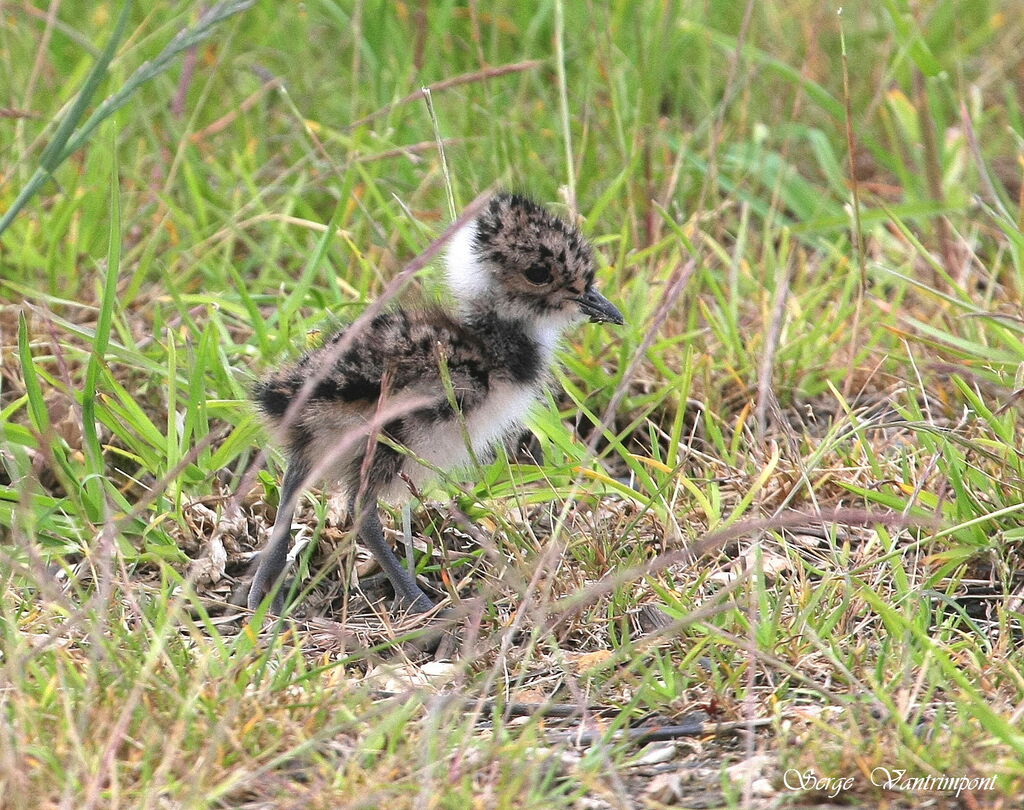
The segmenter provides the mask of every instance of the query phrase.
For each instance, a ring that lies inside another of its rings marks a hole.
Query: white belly
[[[504,439],[513,431],[521,426],[530,408],[537,398],[539,391],[534,387],[502,383],[493,387],[484,401],[470,415],[466,422],[475,453],[483,454],[490,450],[496,443]]]
[[[468,434],[475,456],[484,458],[494,446],[518,430],[539,393],[537,388],[502,383],[492,387],[487,396],[465,419],[465,430]],[[463,428],[457,420],[433,425],[430,430],[410,439],[409,448],[414,455],[428,462],[428,467],[410,458],[403,464],[403,470],[418,487],[428,485],[436,476],[431,467],[446,471],[452,471],[467,467],[472,463],[472,457],[468,449]],[[387,500],[401,499],[403,489],[407,496],[407,486],[399,479],[389,489]]]

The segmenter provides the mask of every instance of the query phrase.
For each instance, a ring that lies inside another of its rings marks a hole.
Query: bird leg
[[[271,609],[272,613],[281,615],[284,595],[280,587],[280,580],[286,565],[291,535],[292,518],[304,484],[310,472],[309,463],[294,456],[289,462],[280,490],[280,502],[269,542],[260,556],[257,570],[249,589],[247,605],[250,610],[256,610],[268,594],[274,593]]]
[[[284,598],[280,583],[286,565],[291,536],[291,524],[300,494],[310,471],[310,465],[306,461],[293,457],[290,461],[281,485],[279,506],[269,542],[259,557],[258,567],[249,587],[246,603],[249,609],[255,611],[269,594],[274,593],[270,609],[273,614],[281,615]],[[394,588],[397,607],[415,613],[423,613],[433,608],[434,603],[417,584],[414,577],[399,561],[385,538],[379,517],[376,497],[369,496],[351,501],[350,512],[359,536],[378,562]]]
[[[396,607],[415,613],[422,613],[430,610],[434,605],[432,601],[417,584],[413,575],[402,565],[385,539],[378,512],[378,504],[374,496],[351,500],[350,511],[359,536],[378,562],[394,588],[396,599]]]

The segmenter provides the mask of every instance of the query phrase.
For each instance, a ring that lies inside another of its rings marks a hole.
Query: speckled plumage
[[[620,313],[593,287],[595,266],[591,247],[577,229],[523,196],[499,193],[478,216],[454,235],[448,251],[447,280],[457,306],[451,311],[438,307],[384,311],[357,329],[348,326],[294,364],[269,374],[253,390],[256,404],[287,447],[290,464],[282,488],[282,501],[268,547],[262,556],[247,601],[253,609],[273,589],[283,571],[295,501],[309,478],[325,479],[342,487],[359,518],[360,534],[395,586],[397,602],[414,610],[427,610],[432,604],[385,543],[376,512],[377,498],[400,501],[408,491],[403,476],[423,487],[434,475],[432,468],[451,470],[466,466],[473,457],[488,459],[495,445],[520,428],[530,406],[547,384],[559,336],[566,327],[588,315],[593,321],[623,322]],[[395,413],[379,427],[388,441],[375,442],[367,425],[387,406]],[[315,380],[306,400],[287,421],[289,407],[310,378]]]
[[[482,403],[498,388],[523,387],[539,393],[547,372],[539,347],[514,323],[495,317],[468,328],[448,313],[440,310],[398,310],[378,315],[354,336],[349,336],[349,345],[334,359],[330,354],[347,335],[344,330],[294,365],[276,372],[258,384],[254,393],[260,408],[272,424],[279,424],[291,402],[308,377],[323,372],[294,423],[282,430],[290,455],[319,457],[328,452],[338,425],[328,415],[341,412],[352,417],[353,426],[371,418],[381,398],[383,380],[392,380],[386,399],[399,404],[402,395],[426,397],[431,402],[389,422],[384,431],[395,443],[409,446],[412,453],[441,467],[452,467],[438,458],[436,432],[439,426],[457,425],[458,413],[469,424]],[[377,446],[370,469],[375,488],[390,501],[401,500],[405,487],[395,475],[399,462],[413,479],[425,484],[427,468],[389,448]],[[339,456],[333,477],[350,493],[358,486],[361,464],[351,463],[355,455],[363,456],[362,444]],[[442,361],[446,364],[455,405],[454,409],[441,376]],[[474,441],[474,452],[485,457],[490,452],[492,441]]]

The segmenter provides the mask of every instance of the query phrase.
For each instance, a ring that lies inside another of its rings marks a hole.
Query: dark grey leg
[[[294,458],[290,461],[281,486],[279,507],[269,542],[260,556],[258,567],[249,589],[247,604],[249,609],[256,610],[267,595],[277,589],[272,602],[271,611],[276,614],[280,614],[283,607],[283,594],[279,588],[281,576],[285,568],[291,536],[291,524],[297,502],[310,471],[308,463]]]
[[[360,506],[354,499],[350,507],[350,512],[358,528],[359,536],[380,564],[382,569],[392,583],[396,596],[396,606],[414,613],[422,613],[431,609],[434,605],[431,599],[421,590],[412,574],[401,564],[385,539],[379,517],[376,498],[364,498]]]

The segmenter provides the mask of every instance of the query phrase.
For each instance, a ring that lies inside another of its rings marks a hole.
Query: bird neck
[[[537,340],[532,331],[522,320],[511,317],[502,307],[494,302],[486,301],[465,301],[460,304],[460,319],[467,328],[484,337],[493,334],[506,335],[513,339],[524,340]]]
[[[505,347],[513,352],[525,350],[535,353],[545,367],[551,364],[563,330],[568,324],[564,317],[518,317],[516,313],[509,314],[507,307],[501,301],[485,300],[463,301],[460,309],[461,319],[467,329],[479,335],[482,341],[493,347]]]

